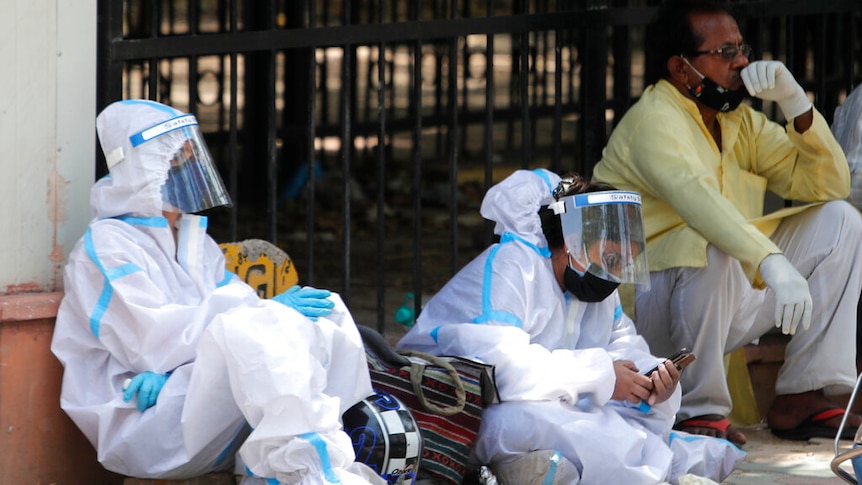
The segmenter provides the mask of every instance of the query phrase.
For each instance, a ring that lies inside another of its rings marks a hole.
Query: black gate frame
[[[189,112],[197,113],[198,58],[220,56],[230,99],[254,100],[241,111],[236,102],[219,111],[218,129],[207,134],[208,144],[217,147],[224,160],[223,175],[236,205],[215,225],[225,239],[236,240],[242,233],[240,218],[261,213],[262,237],[279,244],[279,192],[287,170],[282,153],[285,140],[306,153],[305,257],[298,262],[304,283],[337,288],[349,305],[352,286],[368,275],[351,275],[353,258],[375,260],[376,326],[382,332],[392,312],[386,312],[388,284],[386,262],[388,184],[393,154],[385,149],[396,132],[411,133],[411,192],[412,288],[418,312],[425,292],[423,249],[427,234],[422,225],[429,209],[422,195],[429,169],[445,166],[448,188],[448,274],[455,274],[466,256],[460,253],[458,182],[467,134],[471,127],[481,128],[484,138],[481,162],[483,191],[492,184],[495,161],[494,127],[506,122],[515,165],[531,169],[541,163],[555,171],[576,170],[589,177],[613,126],[640,93],[633,66],[643,27],[656,10],[656,0],[535,0],[485,1],[480,9],[467,0],[398,3],[394,0],[326,0],[321,11],[320,1],[158,0],[98,0],[97,111],[131,93],[126,85],[132,65],[147,73],[145,98],[165,101],[160,62],[166,59],[188,59],[188,74]],[[862,1],[854,0],[741,0],[733,3],[744,17],[743,32],[758,53],[782,59],[807,91],[814,93],[815,104],[829,121],[835,108],[860,79]],[[316,272],[317,200],[314,163],[324,136],[340,139],[338,161],[344,183],[334,191],[340,198],[342,271],[340,285]],[[356,224],[349,177],[357,170],[356,139],[376,139],[378,150],[371,155],[375,193],[366,200],[376,213],[374,254],[359,254],[352,244]],[[467,36],[486,36],[484,109],[470,109],[465,81],[458,78],[468,71]],[[408,110],[397,115],[393,65],[385,59],[397,46],[412,54]],[[494,86],[495,40],[504,35],[512,41],[509,105],[499,107],[501,94]],[[366,116],[360,118],[356,52],[359,46],[375,50],[384,61],[365,66],[368,87],[377,82],[376,101],[366,92]],[[333,81],[316,57],[326,48],[341,48],[340,89],[334,121],[326,86]],[[428,45],[435,47],[434,110],[422,106],[424,72],[421,60]],[[440,160],[429,160],[423,154],[423,130],[435,129],[442,148]],[[200,31],[201,5],[216,5],[221,23],[216,32]],[[295,109],[277,108],[279,86],[305,93]],[[240,190],[241,177],[262,181],[267,190],[249,196]],[[542,119],[551,122],[550,146],[536,146]],[[563,40],[577,50],[577,58],[564,75]],[[186,10],[186,26],[179,34],[163,26],[176,21],[178,10]],[[247,61],[246,92],[239,93],[238,58]],[[577,120],[571,143],[564,144],[564,121]],[[95,168],[98,177],[106,173],[101,156]],[[490,226],[484,225],[484,244],[492,241]],[[400,294],[388,299],[388,305],[400,303]]]

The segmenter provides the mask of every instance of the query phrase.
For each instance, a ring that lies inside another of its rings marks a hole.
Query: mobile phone
[[[680,371],[696,359],[695,355],[685,348],[683,348],[678,351],[668,358]],[[649,376],[654,372],[658,370],[658,364],[654,367],[643,374]]]

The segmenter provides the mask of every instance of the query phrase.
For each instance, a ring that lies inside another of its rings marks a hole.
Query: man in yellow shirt
[[[856,382],[855,358],[856,308],[862,286],[862,217],[844,199],[849,194],[850,180],[846,159],[828,126],[786,67],[779,61],[749,61],[751,47],[745,44],[735,19],[723,5],[687,0],[668,0],[647,30],[646,90],[615,129],[594,174],[595,180],[641,193],[652,289],[635,293],[635,324],[657,355],[668,355],[682,347],[691,348],[698,358],[682,376],[683,399],[676,429],[726,438],[741,445],[746,438],[725,419],[732,407],[723,365],[723,355],[754,340],[776,326],[792,337],[776,383],[776,397],[766,419],[774,434],[787,438],[834,437],[845,411],[830,403],[827,395],[848,392]],[[788,121],[786,129],[741,102],[746,94],[777,104]],[[785,199],[817,204],[788,208],[763,216],[764,195],[767,189]],[[862,422],[861,416],[850,414],[845,430],[849,439]]]

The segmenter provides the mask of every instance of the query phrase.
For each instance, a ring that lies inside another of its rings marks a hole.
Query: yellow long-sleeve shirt
[[[704,124],[696,105],[664,79],[647,88],[640,99],[626,114],[612,133],[602,159],[594,169],[594,179],[622,189],[640,192],[643,198],[643,210],[649,266],[654,271],[677,267],[701,267],[706,265],[706,247],[709,242],[740,261],[750,281],[757,287],[764,286],[758,271],[759,263],[769,254],[781,252],[769,237],[783,217],[801,211],[804,207],[788,208],[763,216],[764,194],[768,190],[785,199],[812,203],[847,198],[850,188],[850,176],[846,158],[823,117],[815,109],[813,125],[802,134],[795,132],[792,122],[784,129],[744,103],[732,112],[718,114],[723,150],[719,150]]]

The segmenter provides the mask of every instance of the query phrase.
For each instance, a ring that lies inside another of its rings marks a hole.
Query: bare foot
[[[680,422],[675,425],[673,429],[684,431],[693,434],[726,439],[739,447],[745,444],[747,440],[743,433],[736,428],[723,416],[716,414],[707,414],[709,415],[696,416]]]
[[[780,395],[776,396],[767,415],[767,423],[774,434],[791,439],[798,439],[803,440],[812,437],[834,437],[844,417],[844,413],[820,391],[809,391],[804,393]],[[848,436],[851,440],[857,429],[862,423],[862,416],[851,412],[847,418],[842,438]]]

